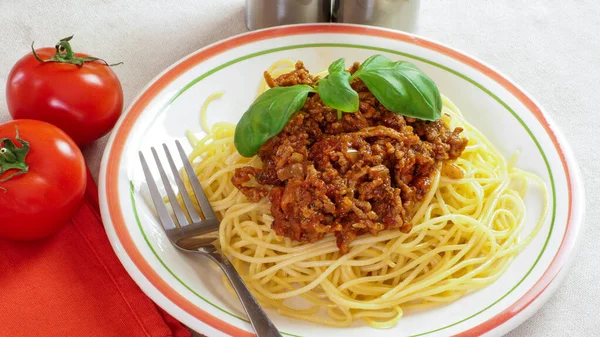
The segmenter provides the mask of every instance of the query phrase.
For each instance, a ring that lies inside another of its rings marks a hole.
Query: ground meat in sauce
[[[300,242],[313,242],[322,238],[328,233],[334,233],[340,252],[346,253],[350,242],[360,235],[368,233],[375,234],[386,229],[397,229],[403,232],[411,231],[410,217],[415,206],[430,191],[432,175],[440,164],[459,158],[467,143],[467,139],[460,137],[461,128],[451,129],[440,120],[429,122],[406,117],[391,112],[381,105],[358,78],[350,84],[359,94],[360,104],[357,113],[345,113],[339,121],[336,111],[324,105],[317,94],[310,94],[301,110],[292,117],[282,132],[264,144],[257,154],[264,164],[262,169],[250,167],[238,168],[232,180],[236,187],[251,200],[256,201],[268,196],[274,221],[271,226],[278,234]],[[300,84],[314,85],[318,79],[309,74],[302,62],[298,62],[294,71],[274,79],[266,72],[265,78],[270,87]],[[356,62],[349,71],[353,72],[360,66]],[[253,178],[259,184],[246,185]]]

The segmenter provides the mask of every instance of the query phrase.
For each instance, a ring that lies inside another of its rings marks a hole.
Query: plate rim
[[[133,244],[129,249],[123,244],[121,234],[130,234],[123,228],[119,229],[114,226],[114,221],[115,209],[120,213],[119,194],[116,190],[118,183],[118,175],[111,175],[112,179],[107,179],[107,171],[118,172],[125,139],[141,113],[154,96],[150,90],[159,91],[162,83],[167,84],[194,65],[228,50],[253,42],[291,35],[307,35],[325,33],[376,36],[414,44],[440,53],[479,71],[506,89],[533,113],[550,138],[559,156],[565,173],[570,197],[566,228],[562,236],[562,242],[546,271],[522,297],[512,303],[502,312],[468,330],[463,331],[457,335],[479,335],[500,327],[513,329],[536,312],[558,287],[571,264],[575,255],[575,249],[578,245],[585,211],[584,193],[580,172],[571,149],[560,131],[542,107],[519,86],[499,71],[466,53],[427,38],[412,34],[376,27],[346,24],[303,24],[274,27],[240,34],[214,43],[191,53],[173,64],[152,79],[133,100],[121,117],[110,137],[103,154],[100,173],[99,192],[103,222],[112,246],[127,271],[138,284],[145,283],[144,292],[166,310],[171,311],[169,305],[173,305],[199,320],[223,332],[242,336],[254,336],[254,334],[223,321],[193,304],[179,294],[148,265],[144,257]],[[526,317],[520,314],[532,304],[536,304]],[[519,322],[510,327],[505,325],[509,320],[514,322],[513,317]],[[167,294],[156,286],[157,283],[167,288]],[[136,260],[144,266],[146,273],[136,264]],[[115,150],[115,140],[123,140],[119,145]],[[125,134],[120,133],[124,126],[129,128]],[[174,301],[173,297],[177,298],[181,297],[182,301]],[[117,156],[118,160],[112,160],[113,155]],[[136,108],[135,115],[130,114]]]

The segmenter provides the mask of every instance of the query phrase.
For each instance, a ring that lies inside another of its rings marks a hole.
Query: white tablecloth
[[[600,98],[600,0],[502,0],[498,1],[480,0],[423,0],[417,33],[462,50],[492,65],[512,78],[541,103],[561,128],[573,148],[584,177],[588,203],[584,234],[579,253],[565,282],[543,308],[529,320],[513,331],[508,336],[600,336],[600,250],[596,242],[600,237],[600,229],[594,219],[600,218],[600,207],[596,204],[600,194],[600,151],[593,150],[600,145],[599,105],[592,103]],[[7,75],[15,61],[29,51],[31,41],[36,40],[36,46],[53,46],[59,38],[74,34],[73,48],[113,62],[124,61],[123,65],[114,68],[122,81],[126,106],[150,80],[175,61],[201,47],[232,35],[247,31],[244,21],[244,0],[188,0],[166,1],[132,0],[67,0],[45,1],[23,0],[0,0],[0,123],[9,120],[4,92]],[[84,149],[88,164],[96,177],[106,138]]]

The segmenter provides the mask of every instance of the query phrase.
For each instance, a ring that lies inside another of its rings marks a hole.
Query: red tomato
[[[36,59],[33,53],[29,53],[19,60],[12,69],[8,77],[6,92],[8,107],[9,111],[14,119],[33,119],[45,121],[57,126],[67,133],[81,147],[107,134],[113,127],[121,114],[123,106],[123,94],[120,82],[111,67],[100,61],[85,62],[81,65],[69,63],[53,62],[42,63]],[[56,54],[55,48],[42,48],[35,51],[41,60],[47,60]],[[74,58],[90,57],[85,54],[75,53]]]
[[[33,120],[17,120],[0,125],[0,237],[19,240],[28,240],[41,238],[53,233],[69,220],[77,210],[82,202],[86,186],[86,169],[83,155],[73,140],[57,127],[44,122]],[[25,152],[24,162],[29,166],[27,172],[17,175],[12,175],[21,171],[17,168]],[[16,129],[17,125],[20,139],[28,143],[27,145],[16,139]]]

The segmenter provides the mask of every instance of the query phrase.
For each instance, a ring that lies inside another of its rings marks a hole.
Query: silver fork
[[[159,216],[160,221],[169,239],[174,246],[183,252],[204,255],[219,265],[233,286],[245,310],[258,337],[276,337],[281,335],[244,283],[241,277],[226,257],[220,253],[212,243],[216,237],[206,237],[207,234],[218,232],[220,222],[217,218],[195,173],[191,164],[180,143],[176,140],[176,145],[185,170],[188,176],[197,201],[204,215],[204,219],[197,213],[190,197],[185,188],[167,145],[163,144],[168,163],[173,174],[191,222],[186,217],[184,211],[179,204],[155,148],[151,148],[159,173],[175,216],[176,222],[172,218],[169,213],[142,152],[140,150],[139,155],[143,170],[153,202]]]

